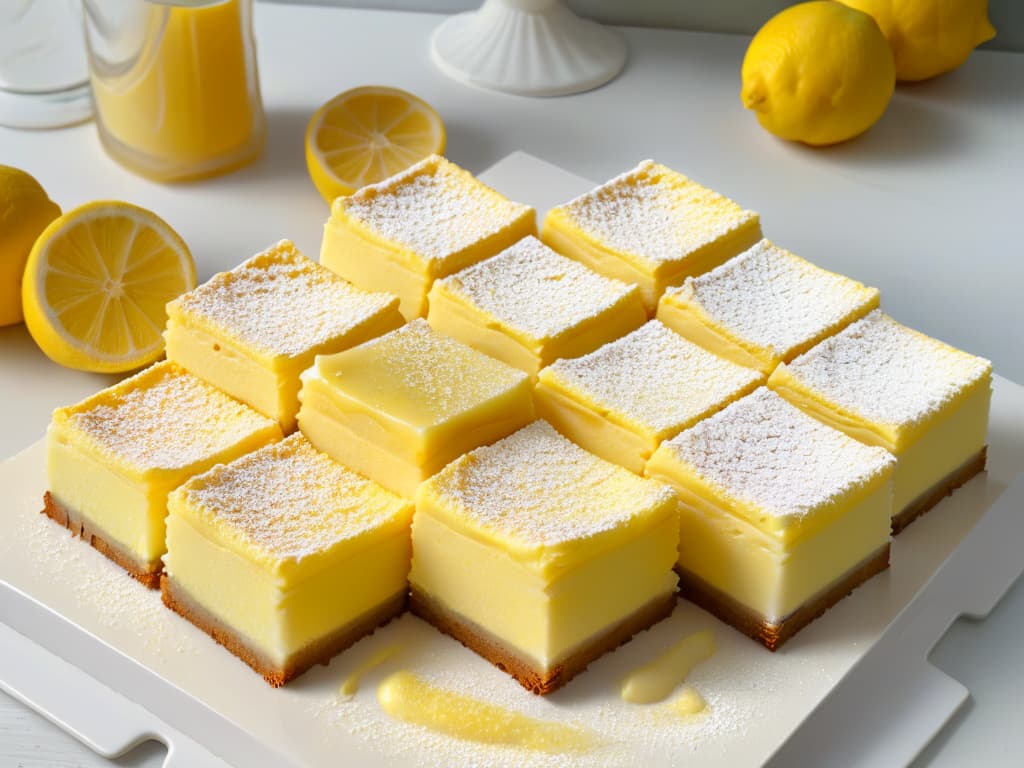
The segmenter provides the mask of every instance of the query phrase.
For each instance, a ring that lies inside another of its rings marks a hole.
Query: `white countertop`
[[[624,29],[631,55],[626,71],[612,84],[591,93],[551,100],[532,100],[472,90],[445,79],[429,64],[427,37],[442,16],[259,5],[256,16],[260,71],[269,124],[268,149],[257,164],[229,176],[197,184],[163,187],[131,175],[103,155],[92,124],[59,131],[27,133],[0,129],[0,161],[30,170],[65,209],[93,198],[123,198],[154,209],[176,227],[192,248],[201,279],[235,264],[270,242],[288,236],[309,254],[316,254],[327,209],[306,176],[301,136],[314,108],[339,91],[362,84],[388,84],[411,90],[436,106],[448,128],[448,156],[472,170],[481,170],[519,148],[590,178],[605,179],[649,156],[677,168],[761,213],[765,234],[804,257],[882,288],[884,307],[901,321],[993,360],[997,373],[1024,382],[1024,359],[1017,336],[1024,327],[1024,304],[1018,298],[1024,267],[1017,234],[1024,164],[1024,54],[978,52],[959,70],[933,82],[899,89],[886,115],[868,134],[847,145],[817,151],[783,143],[766,134],[739,104],[739,65],[747,41],[741,37],[662,30]],[[987,765],[1010,765],[1020,753],[1024,734],[1015,726],[1016,683],[1024,677],[1024,653],[1017,638],[1024,629],[1024,589],[1018,584],[987,621],[957,624],[935,652],[936,662],[971,688],[974,700],[924,753],[922,764],[961,765],[967,755]],[[0,330],[0,406],[8,427],[0,436],[0,458],[11,454],[41,436],[52,407],[79,399],[109,381],[105,377],[69,372],[45,361],[20,326]],[[17,703],[0,695],[0,765],[160,766],[163,750],[151,745],[116,763],[102,760]]]

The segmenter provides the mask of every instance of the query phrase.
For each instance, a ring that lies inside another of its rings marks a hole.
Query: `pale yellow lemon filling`
[[[784,366],[776,370],[768,384],[790,402],[830,426],[841,431],[862,442],[883,447],[895,455],[897,460],[893,483],[893,514],[898,514],[981,451],[985,445],[990,401],[990,381],[987,377],[952,404],[940,416],[900,435],[888,425],[873,424],[848,414],[815,396],[798,383]]]
[[[444,609],[484,630],[519,656],[542,670],[550,669],[579,648],[656,599],[674,591],[676,579],[670,568],[676,556],[677,519],[671,515],[605,552],[579,563],[552,580],[500,550],[450,528],[420,503],[413,524],[414,557],[410,579],[411,586],[441,605]]]
[[[343,548],[317,572],[302,580],[283,580],[220,542],[208,527],[195,524],[187,514],[173,508],[167,522],[168,553],[165,557],[165,569],[171,579],[205,610],[240,634],[247,643],[270,662],[280,667],[286,666],[292,657],[318,640],[351,624],[405,589],[410,550],[408,531],[404,529],[366,547],[353,551]]]
[[[67,510],[85,518],[111,543],[118,545],[137,559],[140,566],[156,565],[164,552],[167,494],[175,487],[166,483],[145,482],[125,476],[74,445],[58,426],[51,425],[48,434],[48,454],[49,490],[57,502]]]
[[[714,502],[686,487],[677,485],[681,511],[679,567],[746,606],[770,622],[779,622],[884,547],[889,541],[892,484],[887,472],[885,479],[872,484],[865,495],[845,507],[837,518],[811,535],[789,544],[744,520],[723,510]]]
[[[550,338],[534,339],[500,319],[473,306],[456,296],[442,282],[436,282],[430,292],[428,321],[432,327],[506,363],[536,376],[540,369],[559,358],[571,358],[588,353],[604,343],[620,337],[633,330],[646,318],[635,294],[626,296],[614,305],[566,331]]]
[[[582,447],[604,459],[624,467],[638,474],[642,474],[646,462],[660,442],[661,436],[652,430],[645,430],[637,426],[626,426],[618,422],[613,411],[605,412],[583,402],[581,396],[566,388],[564,383],[548,369],[541,373],[535,392],[535,403],[539,417],[545,419],[563,434],[569,436]]]
[[[760,224],[756,217],[720,238],[697,249],[681,260],[663,262],[655,266],[630,254],[619,252],[603,244],[589,233],[581,229],[567,212],[561,209],[552,209],[544,219],[541,240],[555,250],[588,266],[601,274],[640,286],[645,308],[649,316],[654,316],[659,299],[666,288],[681,284],[686,277],[703,274],[757,243],[761,238]]]
[[[657,307],[657,319],[665,325],[696,344],[732,362],[767,373],[773,370],[780,360],[771,350],[760,348],[736,338],[720,327],[702,311],[686,302],[682,301],[675,294],[669,293],[662,296]]]

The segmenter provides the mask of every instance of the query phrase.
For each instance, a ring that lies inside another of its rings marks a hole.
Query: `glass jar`
[[[80,0],[0,0],[0,125],[17,128],[51,128],[82,122],[92,116],[85,49],[82,33],[82,9]]]
[[[110,155],[136,173],[161,181],[178,181],[224,173],[253,160],[261,151],[265,136],[265,121],[259,89],[252,24],[252,0],[84,0],[86,12],[86,37],[91,83],[100,140]]]

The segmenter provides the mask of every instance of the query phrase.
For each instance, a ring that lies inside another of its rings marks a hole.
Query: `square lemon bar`
[[[987,426],[991,391],[991,364],[904,326],[877,310],[773,372],[768,384],[785,398],[822,421],[865,443],[881,446],[897,456],[894,478],[893,533],[903,528],[985,467]]]
[[[420,318],[404,327],[356,347],[334,355],[317,357],[315,365],[303,374],[298,425],[315,447],[405,498],[412,498],[419,483],[465,452],[509,434],[533,419],[532,389],[530,376],[436,331]]]
[[[744,209],[733,201],[660,164],[647,159],[631,170],[571,201],[550,211],[543,222],[542,239],[557,251],[578,260],[604,275],[640,285],[647,312],[653,315],[659,298],[667,286],[678,285],[688,276],[701,274],[754,244],[762,237],[758,214]]]
[[[461,457],[418,488],[413,526],[413,560],[410,574],[411,610],[510,674],[533,693],[547,694],[570,680],[591,662],[671,613],[675,599],[678,516],[676,498],[669,487],[640,477],[584,451],[539,420],[491,446],[479,448]]]
[[[294,429],[301,373],[311,365],[316,355],[337,352],[399,327],[403,323],[396,296],[359,290],[328,270],[302,255],[289,240],[282,241],[232,270],[214,275],[209,281],[169,303],[166,336],[167,356],[193,373],[277,421],[287,433]]]
[[[726,358],[769,374],[780,362],[788,362],[824,338],[833,334],[879,306],[880,292],[847,277],[824,270],[766,240],[762,240],[753,247],[704,275],[687,279],[683,285],[666,291],[659,303],[657,317],[666,325],[685,337]]]
[[[428,322],[432,327],[532,375],[557,358],[579,356],[642,325],[646,318],[639,288],[598,274],[577,262],[557,254],[534,237],[526,237],[499,254],[434,283],[429,295]]]
[[[525,236],[537,233],[534,209],[509,200],[445,158],[433,155],[388,179],[335,200],[324,233],[320,262],[357,286],[372,291],[385,291],[400,297],[400,309],[406,320],[427,315],[427,298],[432,282],[495,254]]]
[[[407,598],[412,505],[315,450],[301,434],[296,434],[190,479],[168,497],[167,550],[161,588],[164,603],[214,638],[277,688],[317,663],[323,663],[404,610]]]
[[[681,337],[653,319],[639,329],[584,356],[573,359],[560,359],[540,372],[534,398],[539,415],[585,449],[641,475],[648,458],[662,442],[764,383],[765,374],[719,357]]]
[[[168,493],[192,476],[282,437],[278,424],[225,394],[171,362],[161,362],[74,405],[55,410],[47,434],[49,488],[44,497],[44,513],[85,540],[148,587],[157,588],[165,549],[165,523]]]
[[[679,558],[680,594],[773,650],[873,575],[888,568],[892,481],[895,459],[882,448],[861,443],[803,413],[764,386],[661,445],[649,460],[646,475],[670,483],[679,493],[681,518]]]

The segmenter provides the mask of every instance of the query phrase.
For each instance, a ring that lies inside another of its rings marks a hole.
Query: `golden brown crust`
[[[890,546],[887,542],[884,547],[863,561],[832,587],[805,604],[778,623],[768,622],[759,614],[687,571],[679,568],[679,596],[694,603],[736,629],[774,651],[803,628],[822,615],[861,584],[889,567]]]
[[[593,661],[623,644],[635,635],[672,614],[676,600],[673,593],[656,598],[551,669],[539,670],[507,647],[485,630],[452,613],[428,596],[412,587],[410,598],[410,611],[458,641],[516,679],[523,687],[537,695],[546,695],[559,688],[585,669]]]
[[[403,590],[359,618],[311,644],[291,657],[283,668],[275,665],[259,652],[251,648],[238,633],[210,613],[164,573],[159,581],[163,603],[169,608],[209,635],[217,642],[261,675],[274,688],[280,687],[317,664],[328,664],[334,656],[404,612],[408,594]]]
[[[892,534],[897,535],[919,517],[935,506],[947,496],[978,474],[985,470],[987,459],[987,446],[984,446],[979,453],[909,504],[892,518]]]
[[[117,545],[110,542],[85,518],[59,504],[48,490],[43,497],[44,507],[40,512],[60,525],[68,529],[72,536],[76,536],[86,541],[94,548],[120,567],[127,571],[130,575],[150,589],[158,589],[162,569],[162,561],[147,563],[139,560]]]

